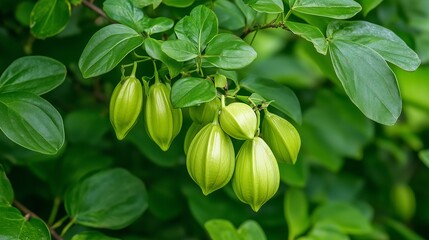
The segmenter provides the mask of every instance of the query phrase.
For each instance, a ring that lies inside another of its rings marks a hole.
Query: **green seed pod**
[[[164,83],[156,82],[149,88],[149,92],[146,103],[145,114],[146,129],[147,129],[149,135],[152,139],[163,151],[167,151],[174,139],[180,131],[182,123],[182,114],[180,109],[173,109],[170,99],[170,90]]]
[[[124,139],[125,137],[137,121],[139,114],[140,114],[143,102],[143,91],[142,86],[140,82],[137,78],[133,77],[129,77],[120,81],[120,82],[115,88],[111,97],[109,109],[110,120],[113,127],[115,131],[117,139],[120,140]]]
[[[267,111],[265,112],[264,120],[262,124],[262,137],[266,142],[273,152],[276,158],[279,162],[283,162],[291,164],[295,164],[300,149],[301,143],[300,135],[293,125],[285,119],[278,116]]]
[[[230,138],[220,127],[216,120],[216,121],[205,126],[199,131],[192,141],[187,154],[186,163],[188,171],[191,177],[200,187],[204,195],[207,195],[214,191],[223,187],[229,182],[234,172],[235,158],[234,149]]]
[[[257,117],[255,113],[252,108],[248,105],[240,102],[236,102],[222,108],[219,119],[222,129],[229,135],[234,138],[241,140],[253,139],[257,129]]]
[[[185,137],[184,144],[184,150],[186,156],[187,154],[187,152],[192,141],[196,135],[203,127],[203,125],[195,122],[194,121],[188,129]]]
[[[195,122],[205,125],[212,122],[216,115],[219,114],[219,110],[221,105],[220,99],[216,97],[216,98],[209,102],[200,104],[201,105],[189,108],[189,112],[191,119]]]
[[[263,204],[273,197],[279,188],[280,178],[279,168],[274,155],[269,147],[261,137],[255,137],[254,139],[246,140],[241,147],[237,156],[235,172],[232,181],[233,190],[239,199],[243,202],[249,204],[254,211],[257,212]]]

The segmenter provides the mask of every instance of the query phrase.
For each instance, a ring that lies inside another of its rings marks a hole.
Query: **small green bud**
[[[187,152],[192,141],[196,135],[203,127],[203,125],[195,122],[194,121],[188,129],[185,137],[184,144],[184,150],[186,156],[187,154]]]
[[[113,127],[115,131],[117,139],[120,140],[124,139],[125,137],[132,128],[137,121],[139,114],[140,114],[143,102],[143,91],[142,86],[140,82],[137,78],[133,77],[129,77],[120,81],[118,85],[115,88],[112,94],[109,107],[110,113],[110,120]]]
[[[212,122],[215,117],[219,114],[219,110],[221,105],[219,98],[215,97],[212,101],[205,103],[203,103],[197,106],[189,108],[189,112],[191,119],[195,122],[205,125]]]
[[[249,204],[254,211],[257,212],[263,204],[273,197],[279,188],[280,180],[280,175],[278,165],[273,153],[269,147],[261,137],[255,137],[254,139],[246,140],[241,147],[237,156],[235,171],[232,181],[233,190],[238,198],[243,202]]]
[[[402,183],[400,184],[396,184],[393,188],[391,194],[391,200],[393,204],[394,209],[397,215],[401,218],[406,221],[408,221],[413,217],[415,213],[416,203],[415,196],[413,190],[406,184]]]
[[[216,121],[205,126],[199,131],[192,141],[187,154],[186,163],[188,171],[191,177],[200,187],[204,195],[207,195],[216,190],[220,189],[228,183],[233,175],[235,162],[235,155],[233,145],[230,138],[220,127],[216,120]]]
[[[170,90],[164,83],[156,82],[149,88],[149,92],[146,103],[145,114],[146,129],[147,129],[149,135],[152,139],[163,151],[167,151],[174,139],[180,131],[182,124],[182,116],[181,109],[174,109],[170,101]]]
[[[235,102],[237,103],[232,103],[225,107],[223,107],[219,118],[222,129],[229,135],[234,138],[241,140],[253,139],[258,127],[257,124],[257,117],[255,113],[252,108],[248,105],[240,102]]]
[[[267,111],[265,112],[264,120],[262,124],[262,137],[271,149],[279,162],[283,162],[291,164],[295,164],[300,149],[301,143],[300,135],[293,125],[285,119],[278,116]]]

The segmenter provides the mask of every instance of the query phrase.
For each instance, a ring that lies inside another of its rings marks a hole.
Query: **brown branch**
[[[14,200],[13,203],[13,205],[17,207],[25,216],[26,219],[29,220],[32,218],[36,218],[41,219],[39,216],[30,210],[25,206],[23,204],[16,200]],[[63,238],[53,229],[49,226],[49,230],[53,238],[57,240],[63,240]]]
[[[243,38],[244,38],[249,34],[255,31],[272,28],[273,29],[277,28],[281,28],[285,30],[289,30],[283,22],[279,22],[281,23],[271,23],[264,25],[258,25],[251,28],[245,30],[240,37]]]
[[[83,5],[84,5],[95,12],[99,15],[107,19],[109,19],[104,12],[104,11],[97,6],[93,4],[93,1],[84,0],[82,1]]]

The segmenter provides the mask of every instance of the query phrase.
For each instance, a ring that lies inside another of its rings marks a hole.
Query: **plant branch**
[[[102,17],[107,18],[105,19],[109,19],[106,15],[103,10],[98,7],[99,6],[94,5],[92,1],[91,2],[87,0],[84,0],[82,1],[83,5],[84,5],[90,9],[95,12]]]
[[[245,30],[240,37],[243,38],[244,38],[251,33],[257,31],[265,29],[269,29],[271,28],[275,29],[276,28],[280,28],[285,30],[289,30],[284,23],[285,22],[278,22],[276,23],[270,23],[263,25],[257,25],[251,28]]]
[[[14,200],[13,203],[13,205],[17,207],[24,215],[25,213],[25,218],[29,220],[31,218],[36,218],[41,219],[39,216],[30,210],[25,206],[23,204],[16,200]],[[49,230],[53,238],[57,240],[63,240],[63,239],[55,230],[50,227],[49,226]]]

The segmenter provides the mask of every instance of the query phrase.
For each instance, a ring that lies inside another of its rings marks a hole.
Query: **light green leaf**
[[[71,12],[70,2],[66,0],[39,0],[35,5],[31,13],[30,18],[30,28],[33,35],[38,38],[44,39],[55,35],[62,31],[66,26],[69,20]]]
[[[429,149],[426,149],[419,152],[419,157],[422,162],[429,168]]]
[[[149,35],[157,33],[164,32],[170,29],[174,26],[174,22],[172,19],[164,17],[152,18],[145,17],[140,23],[140,25],[143,31],[144,31]]]
[[[325,222],[320,222],[315,224],[308,236],[307,236],[309,240],[328,240],[326,239],[333,240],[350,240],[350,239],[347,235],[343,233],[339,227],[333,224]],[[307,238],[301,238],[298,240],[302,240]]]
[[[93,231],[88,231],[84,232],[81,232],[73,236],[71,240],[120,240],[119,238],[115,238],[107,236],[101,233]]]
[[[212,39],[207,47],[203,60],[207,63],[206,67],[211,66],[229,70],[242,68],[248,65],[253,62],[257,55],[256,51],[249,45],[240,38],[234,35],[227,33],[221,33]]]
[[[232,223],[226,220],[216,219],[214,219],[209,221],[204,224],[205,229],[207,230],[212,240],[239,240],[241,239]]]
[[[12,186],[8,178],[7,177],[2,165],[0,163],[0,206],[11,206],[12,203],[14,199],[14,194]]]
[[[101,29],[92,36],[85,48],[79,60],[79,67],[84,77],[87,78],[97,76],[109,72],[130,52],[140,46],[143,42],[143,37],[134,30],[125,25],[117,24],[112,24]]]
[[[0,239],[11,240],[25,240],[29,239],[46,240],[50,240],[51,238],[49,231],[47,227],[43,221],[37,218],[30,218],[28,219],[21,214],[18,209],[11,207],[0,207]]]
[[[176,77],[180,72],[182,68],[182,63],[178,62],[175,60],[171,58],[163,52],[161,48],[162,44],[162,42],[158,40],[150,38],[145,39],[145,49],[149,56],[155,59],[159,60],[163,63],[168,67],[169,73],[171,78]]]
[[[237,5],[227,0],[218,0],[214,2],[214,7],[213,9],[216,14],[218,18],[220,27],[225,29],[232,30],[238,30],[244,28],[246,25],[246,21],[244,16],[241,11],[237,6]]]
[[[216,96],[216,90],[214,84],[210,81],[206,79],[197,78],[193,77],[183,78],[178,80],[172,87],[171,94],[171,99],[172,103],[175,108],[180,108],[194,106],[206,102],[213,100]]]
[[[153,9],[157,8],[160,4],[161,4],[162,0],[131,0],[132,3],[135,7],[140,8],[141,8],[152,5]]]
[[[352,0],[325,0],[321,1],[307,0],[295,0],[291,6],[292,11],[306,14],[337,19],[347,19],[352,17],[362,10],[361,6],[356,2]]]
[[[417,69],[421,62],[417,54],[410,48],[406,44],[403,40],[398,37],[395,33],[390,30],[378,25],[364,21],[335,21],[328,25],[327,34],[329,37],[335,40],[349,41],[364,45],[370,48],[378,53],[386,60],[394,64],[407,71],[413,71]]]
[[[199,53],[197,48],[190,42],[186,40],[182,40],[178,39],[179,40],[172,40],[166,41],[162,44],[161,48],[163,52],[169,56],[177,61],[182,62],[186,61],[191,60],[197,57]]]
[[[239,239],[248,240],[266,240],[267,238],[263,230],[259,224],[255,221],[251,220],[248,220],[242,224],[241,225],[238,230],[238,234],[239,234],[241,238]]]
[[[147,193],[144,185],[142,181],[130,173],[126,170],[119,168],[100,171],[81,181],[68,190],[65,196],[65,206],[67,213],[76,223],[90,227],[98,228],[121,229],[131,224],[147,209],[148,205]]]
[[[103,9],[107,16],[119,23],[120,23],[132,28],[140,33],[142,31],[138,22],[144,19],[144,14],[142,9],[135,7],[130,0],[106,0],[103,4]]]
[[[309,226],[310,222],[308,212],[308,202],[305,194],[302,190],[294,188],[290,188],[292,189],[287,190],[285,194],[284,205],[284,212],[286,221],[288,225],[289,239],[294,239],[305,231]]]
[[[19,145],[34,151],[46,154],[56,154],[63,145],[65,140],[63,122],[61,116],[55,108],[50,103],[38,96],[31,93],[17,92],[13,93],[0,94],[0,116],[2,116],[0,123],[0,128],[8,138]]]
[[[286,21],[286,26],[295,34],[300,36],[313,44],[316,50],[320,53],[324,55],[326,55],[328,48],[328,44],[323,34],[320,30],[320,29],[312,25],[288,21],[287,23]]]
[[[182,8],[188,7],[194,3],[196,1],[194,0],[162,0],[162,1],[165,5],[173,7]]]
[[[359,2],[362,7],[364,15],[365,16],[372,10],[376,8],[379,4],[383,2],[383,0],[357,0],[357,2]]]
[[[283,0],[245,0],[243,1],[255,10],[259,12],[268,13],[280,13],[284,12]]]
[[[3,93],[20,91],[33,93],[37,95],[40,95],[50,91],[58,86],[64,81],[66,74],[66,68],[62,63],[50,58],[42,56],[27,56],[18,59],[11,63],[3,73],[0,78],[0,92]]]
[[[401,112],[402,103],[395,76],[382,57],[371,49],[363,45],[352,42],[340,40],[335,40],[330,42],[330,46],[329,50],[335,71],[343,86],[347,94],[355,105],[369,118],[382,124],[389,125],[393,125],[397,120]]]

